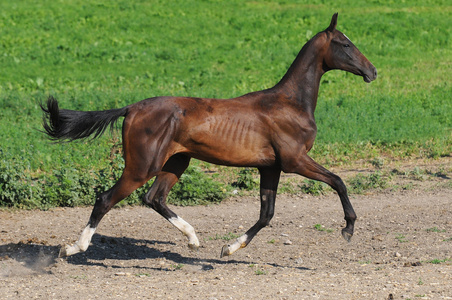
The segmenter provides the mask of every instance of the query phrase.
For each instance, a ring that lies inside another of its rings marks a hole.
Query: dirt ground
[[[176,212],[195,227],[202,246],[196,253],[188,249],[185,237],[151,209],[143,207],[128,207],[112,210],[102,221],[88,251],[65,259],[57,258],[59,245],[74,242],[87,222],[91,208],[59,208],[48,211],[0,211],[0,299],[28,299],[32,298],[55,299],[120,299],[261,299],[452,299],[452,193],[450,182],[452,174],[448,173],[433,180],[416,182],[407,189],[393,189],[350,197],[358,216],[354,236],[350,244],[341,237],[340,230],[345,224],[339,198],[333,193],[321,196],[302,195],[278,195],[275,216],[269,226],[261,231],[247,248],[241,249],[229,257],[219,259],[221,248],[229,237],[243,233],[258,219],[259,205],[257,195],[228,199],[219,205],[192,207],[174,207]]]

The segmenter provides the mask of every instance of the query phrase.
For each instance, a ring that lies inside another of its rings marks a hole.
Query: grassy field
[[[359,77],[340,71],[329,72],[323,77],[316,114],[319,131],[312,157],[328,165],[342,164],[352,159],[373,159],[384,155],[396,159],[410,157],[438,157],[451,155],[452,149],[452,57],[450,16],[452,7],[447,1],[368,1],[364,4],[349,0],[329,1],[285,1],[275,2],[253,1],[98,1],[89,2],[76,0],[48,1],[0,1],[0,187],[3,183],[3,204],[10,205],[4,192],[14,184],[31,185],[31,191],[19,196],[33,202],[33,193],[45,194],[39,186],[53,181],[60,186],[68,175],[66,169],[87,174],[109,173],[119,164],[112,147],[118,149],[119,137],[107,135],[97,141],[57,145],[50,144],[40,132],[41,115],[38,103],[53,94],[65,109],[98,110],[123,106],[150,97],[164,95],[228,98],[273,86],[283,75],[305,42],[328,26],[332,13],[339,12],[338,29],[347,34],[379,71],[379,77],[371,84],[366,84]]]

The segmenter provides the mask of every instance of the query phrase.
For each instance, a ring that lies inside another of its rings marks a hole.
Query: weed
[[[429,228],[425,230],[428,232],[438,232],[436,233],[446,232],[445,228],[444,230],[443,228],[442,230],[435,226],[436,227]]]
[[[388,179],[383,176],[380,172],[376,172],[368,175],[359,174],[353,177],[348,180],[349,188],[350,193],[361,194],[368,190],[373,189],[384,189],[387,185]]]
[[[255,274],[258,275],[265,275],[268,273],[265,271],[260,269],[256,269],[258,270],[255,270]]]
[[[448,238],[447,238],[442,241],[447,242],[448,242],[452,241],[452,237]]]
[[[292,178],[289,179],[283,182],[281,182],[280,186],[278,189],[278,193],[285,194],[283,193],[292,194],[296,194],[298,191],[297,184],[295,184],[296,179]]]
[[[215,237],[209,237],[209,240],[223,240],[228,241],[239,237],[241,236],[230,232],[226,234],[221,236],[217,234],[216,235]]]
[[[418,283],[418,285],[423,285],[424,283],[422,279],[423,278],[419,278]]]
[[[276,242],[275,239],[273,239],[271,240],[266,243],[273,244]]]
[[[250,190],[255,189],[258,185],[258,183],[256,179],[255,180],[253,176],[254,174],[253,169],[249,168],[245,168],[239,171],[239,176],[236,182],[232,183],[232,186],[237,187],[244,190]]]
[[[327,185],[322,182],[313,180],[304,180],[302,184],[299,186],[302,192],[308,194],[314,195],[317,196],[325,193],[326,186]]]
[[[334,232],[334,229],[326,228],[322,225],[320,224],[316,224],[315,223],[314,228],[319,231],[323,231],[329,233]]]
[[[397,234],[395,238],[399,241],[397,242],[404,243],[409,242],[403,234]]]
[[[447,258],[445,259],[435,259],[427,261],[425,262],[429,263],[434,264],[439,264],[444,263],[452,260]]]
[[[401,186],[402,190],[409,190],[413,189],[414,186],[413,183],[409,183],[405,184]]]
[[[369,260],[365,260],[367,261],[358,261],[358,264],[363,265],[369,264],[373,263]]]
[[[219,182],[215,181],[210,177],[203,173],[199,167],[190,166],[180,178],[179,182],[172,189],[168,197],[169,198],[168,202],[173,204],[184,205],[182,206],[222,202],[221,201],[227,196],[227,191],[225,186]]]
[[[423,180],[427,179],[427,172],[424,170],[422,170],[418,167],[416,167],[408,173],[410,177],[416,180],[421,181],[425,181]]]
[[[247,267],[254,268],[252,269],[256,268],[255,272],[254,270],[255,275],[266,275],[267,273],[267,272],[259,268],[258,268],[256,264],[251,264]]]
[[[373,158],[375,159],[371,160],[371,163],[375,168],[380,169],[383,167],[384,163],[384,159],[379,157],[377,158]]]
[[[171,267],[176,270],[179,270],[183,268],[185,266],[182,264],[175,264],[177,265],[172,265]]]
[[[320,231],[324,230],[323,225],[319,224],[315,224],[314,227],[316,230]]]

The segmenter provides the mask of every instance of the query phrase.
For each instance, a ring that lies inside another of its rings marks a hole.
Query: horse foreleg
[[[166,199],[169,192],[189,165],[190,158],[183,155],[175,155],[169,159],[155,180],[153,184],[145,196],[144,203],[152,208],[165,218],[185,235],[188,239],[188,247],[196,251],[199,247],[199,242],[194,229],[191,225],[176,214],[167,206]]]
[[[292,172],[297,173],[310,179],[321,181],[327,184],[333,188],[338,194],[340,198],[344,213],[346,222],[346,227],[342,229],[342,235],[347,242],[350,242],[353,235],[354,229],[354,224],[357,217],[350,201],[347,194],[347,190],[345,185],[340,177],[327,170],[317,163],[311,158],[307,155],[303,155],[299,161],[297,166]]]
[[[280,175],[280,169],[259,169],[261,177],[260,184],[260,202],[261,200],[260,217],[256,224],[251,227],[245,234],[236,239],[234,243],[223,246],[220,257],[229,256],[239,249],[246,247],[261,229],[268,225],[274,214],[275,201]]]
[[[116,184],[109,190],[99,195],[96,201],[88,223],[77,242],[72,245],[66,245],[61,248],[59,253],[59,257],[65,257],[86,251],[89,246],[91,239],[94,234],[99,223],[105,214],[116,204],[125,198],[138,188],[142,186],[149,178],[147,177],[143,177],[138,180],[136,176],[132,176],[124,170],[124,172]]]

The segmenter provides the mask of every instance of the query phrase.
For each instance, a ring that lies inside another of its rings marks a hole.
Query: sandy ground
[[[202,246],[196,253],[188,249],[186,239],[170,224],[151,209],[143,207],[129,207],[112,210],[102,221],[88,251],[65,259],[57,258],[59,245],[74,242],[87,222],[91,208],[59,208],[48,211],[0,211],[0,298],[5,299],[120,299],[268,299],[452,299],[452,189],[435,184],[403,190],[376,192],[365,195],[352,195],[351,200],[358,215],[354,237],[351,243],[344,242],[339,231],[344,225],[343,214],[339,199],[333,192],[323,196],[297,195],[278,195],[276,214],[269,226],[261,231],[248,247],[240,250],[229,257],[219,259],[221,248],[230,236],[244,233],[257,219],[259,210],[257,195],[230,199],[219,205],[192,207],[174,207],[176,212],[195,227]],[[450,181],[450,173],[437,180]],[[315,224],[322,224],[321,231],[315,228]]]

